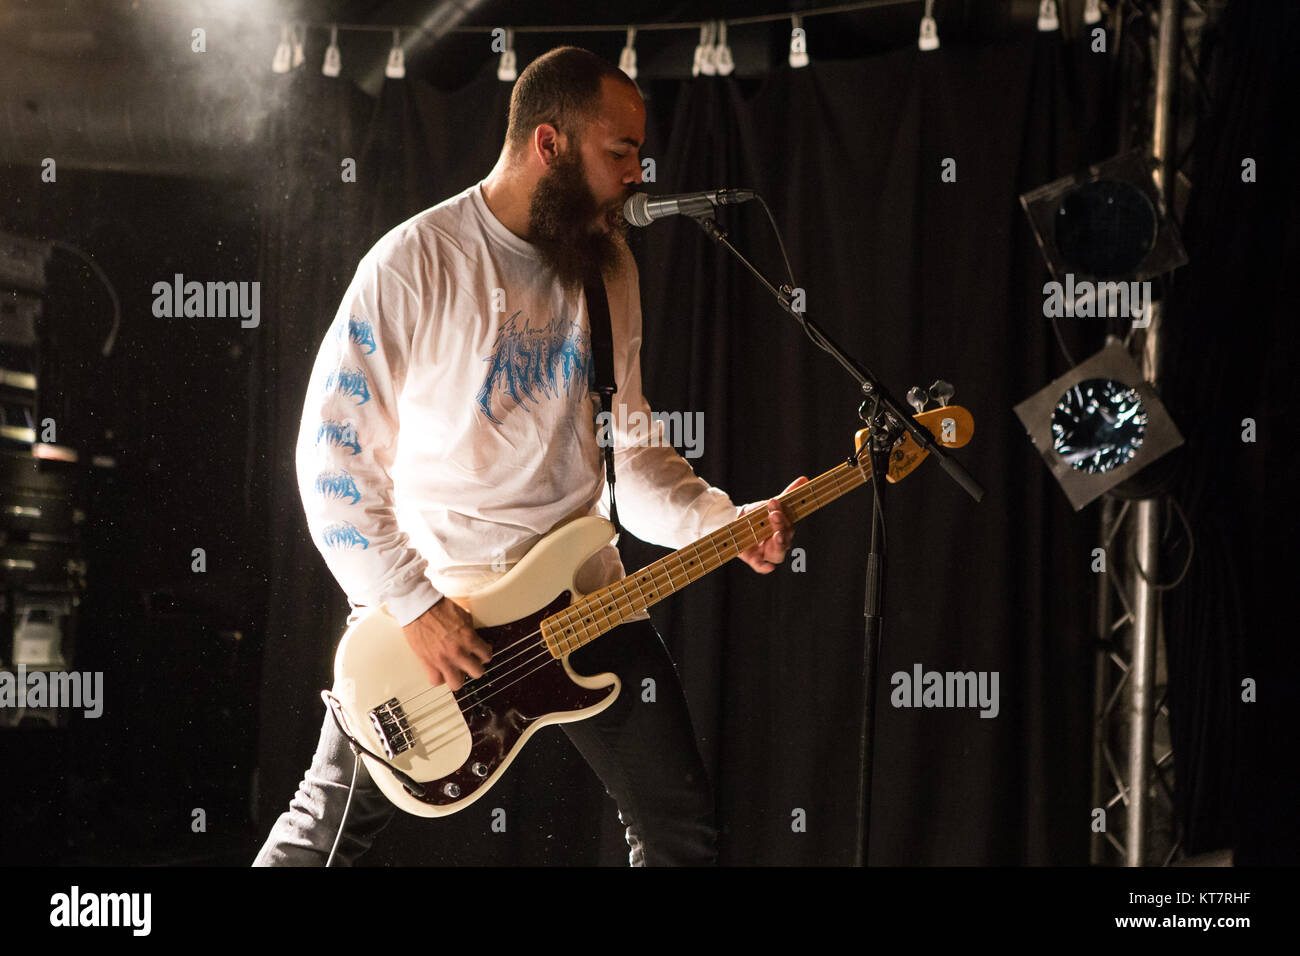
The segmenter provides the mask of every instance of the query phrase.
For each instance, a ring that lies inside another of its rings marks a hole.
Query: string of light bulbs
[[[325,76],[338,77],[341,72],[341,51],[338,44],[338,32],[391,32],[393,40],[385,68],[385,75],[396,79],[405,76],[403,34],[485,34],[492,37],[492,49],[500,54],[498,79],[509,82],[517,78],[517,57],[514,47],[515,34],[566,33],[624,33],[625,39],[618,66],[633,80],[637,75],[635,36],[640,31],[699,30],[699,39],[694,52],[692,75],[727,76],[734,70],[734,59],[727,41],[727,28],[787,20],[792,24],[788,61],[792,68],[806,67],[810,61],[803,18],[859,11],[879,7],[916,3],[921,0],[857,0],[808,10],[701,21],[680,21],[634,25],[584,24],[502,27],[453,27],[436,33],[421,25],[368,24],[291,21],[280,24],[280,41],[273,57],[272,72],[284,74],[300,67],[306,61],[303,50],[307,29],[330,30],[330,40],[321,70]],[[918,49],[928,52],[938,49],[940,45],[933,0],[926,0],[918,35]],[[1060,30],[1057,0],[1040,0],[1036,27],[1043,33]],[[1083,22],[1094,25],[1102,19],[1101,0],[1085,0]]]
[[[500,54],[498,79],[512,81],[517,77],[517,58],[514,48],[515,34],[600,32],[624,34],[625,40],[618,66],[631,78],[636,79],[635,37],[638,32],[670,30],[700,31],[692,66],[692,75],[727,76],[734,70],[734,59],[727,41],[727,28],[788,20],[792,25],[788,61],[793,69],[806,67],[810,61],[807,38],[802,22],[804,18],[859,11],[879,7],[916,3],[921,0],[857,0],[811,9],[724,19],[638,24],[584,24],[504,27],[453,27],[436,33],[484,34],[492,37],[492,49]],[[307,30],[329,30],[330,41],[321,70],[324,75],[337,78],[341,71],[341,54],[337,35],[341,32],[391,32],[393,39],[384,74],[394,79],[405,76],[403,35],[434,33],[421,25],[367,24],[291,21],[280,24],[280,40],[272,60],[272,72],[284,74],[300,67],[305,60],[303,49]],[[923,52],[937,49],[940,43],[931,0],[925,0],[925,10],[919,27],[918,46]],[[1039,28],[1044,29],[1044,8],[1051,6],[1051,20],[1055,22],[1055,0],[1041,0]],[[1087,0],[1090,9],[1100,0]]]

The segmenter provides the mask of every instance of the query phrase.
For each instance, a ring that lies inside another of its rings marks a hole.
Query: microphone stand
[[[864,610],[863,707],[860,730],[861,764],[858,799],[859,813],[855,866],[866,867],[868,859],[875,728],[875,709],[878,659],[883,620],[884,570],[883,538],[885,489],[890,450],[904,432],[939,461],[941,467],[959,486],[979,502],[985,491],[966,469],[939,446],[927,428],[919,425],[871,370],[852,359],[810,319],[793,307],[794,289],[785,283],[778,289],[728,241],[727,234],[712,217],[711,212],[688,214],[714,242],[724,247],[752,273],[819,348],[829,353],[854,378],[865,398],[857,413],[870,430],[867,450],[871,467],[873,494],[870,549],[867,556]],[[849,459],[856,466],[860,452],[856,451]]]

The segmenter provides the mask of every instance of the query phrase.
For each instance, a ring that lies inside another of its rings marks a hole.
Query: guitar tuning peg
[[[906,399],[918,414],[923,412],[929,398],[928,392],[920,387],[913,387],[906,393]]]
[[[955,393],[955,389],[953,385],[943,380],[936,380],[929,389],[929,396],[936,401],[940,407],[946,407]]]

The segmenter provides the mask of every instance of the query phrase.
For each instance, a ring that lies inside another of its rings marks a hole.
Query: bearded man
[[[298,477],[310,531],[354,610],[386,605],[432,684],[456,691],[489,668],[493,651],[455,600],[502,577],[548,532],[576,517],[610,513],[590,387],[594,371],[584,278],[598,269],[607,291],[618,408],[612,419],[618,511],[626,530],[651,543],[681,548],[754,508],[768,507],[772,534],[739,555],[759,574],[772,571],[791,547],[793,525],[776,499],[740,508],[706,481],[658,434],[633,443],[620,425],[635,411],[649,417],[640,371],[641,314],[637,266],[626,244],[622,205],[640,180],[646,109],[634,82],[587,50],[561,46],[525,68],[512,91],[507,136],[497,163],[486,179],[393,228],[364,257],[320,349],[306,400],[297,450]],[[643,610],[638,617],[568,655],[578,674],[615,673],[625,688],[607,710],[562,727],[616,801],[635,865],[702,865],[717,861],[713,800],[673,661]],[[360,764],[343,834],[339,834],[354,764],[346,741],[327,713],[317,752],[287,812],[277,820],[254,865],[322,865],[337,841],[337,862],[351,865],[395,812]],[[574,583],[585,594],[626,576],[612,543],[589,558]],[[643,703],[637,691],[649,677],[656,688],[654,703]]]

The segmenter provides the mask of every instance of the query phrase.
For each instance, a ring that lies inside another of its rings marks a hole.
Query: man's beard
[[[587,266],[594,265],[612,276],[618,274],[622,266],[628,226],[622,215],[622,199],[614,206],[600,207],[586,180],[581,158],[576,148],[556,158],[548,173],[539,178],[530,202],[528,240],[537,246],[545,263],[553,269],[564,287],[581,286]],[[615,218],[609,230],[591,231],[595,218],[613,207]]]

